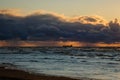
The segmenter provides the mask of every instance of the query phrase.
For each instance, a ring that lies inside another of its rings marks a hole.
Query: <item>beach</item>
[[[54,76],[42,74],[37,74],[31,73],[21,70],[16,69],[12,69],[4,67],[0,67],[0,80],[97,80],[95,79],[90,79],[86,78],[82,79],[84,78],[79,79],[75,79],[67,77],[59,76]]]
[[[0,80],[78,80],[76,79],[75,79],[64,77],[51,76],[40,74],[35,74],[27,72],[22,70],[12,69],[8,69],[4,67],[0,67]]]

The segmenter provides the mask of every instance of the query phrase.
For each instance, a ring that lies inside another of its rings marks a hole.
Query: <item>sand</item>
[[[8,69],[4,67],[0,67],[0,80],[78,80],[76,79],[75,79],[64,77],[51,76],[40,74],[36,75],[38,74],[35,74],[23,71],[23,70],[12,69]]]
[[[76,79],[65,77],[57,76],[53,76],[41,74],[35,74],[24,71],[23,70],[11,69],[4,67],[0,67],[0,80],[96,80],[94,79],[86,79],[88,78],[84,79],[86,78],[82,79]]]

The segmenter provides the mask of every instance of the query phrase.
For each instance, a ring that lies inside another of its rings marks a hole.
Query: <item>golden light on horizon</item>
[[[79,42],[75,41],[77,42],[73,41],[64,41],[66,42],[61,41],[57,43],[59,44],[57,45],[61,46],[66,45],[70,46],[71,45],[75,47],[81,47],[83,44]]]
[[[120,43],[108,43],[110,44],[106,43],[101,43],[103,42],[99,43],[89,43],[74,41],[0,41],[0,47],[6,47],[4,46],[13,47],[37,47],[42,46],[40,47],[45,46],[61,46],[61,47],[65,45],[68,46],[72,45],[74,47],[120,47]]]
[[[120,43],[96,43],[96,46],[103,47],[120,47]]]

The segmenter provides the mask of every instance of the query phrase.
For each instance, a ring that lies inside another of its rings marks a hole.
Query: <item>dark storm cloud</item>
[[[97,16],[83,16],[71,18],[60,15],[54,13],[46,12],[33,13],[29,15],[17,15],[20,14],[12,10],[1,10],[0,13],[0,40],[31,40],[52,41],[75,41],[86,42],[90,42],[94,43],[101,42],[109,43],[120,42],[120,26],[117,20],[117,18],[115,21],[107,22],[103,19]]]

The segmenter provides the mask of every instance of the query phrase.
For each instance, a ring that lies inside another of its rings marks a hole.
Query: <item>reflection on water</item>
[[[77,77],[77,78],[82,77],[95,78],[99,79],[112,80],[120,80],[120,48],[72,48],[74,47],[69,48],[65,48],[53,47],[54,48],[46,47],[42,47],[38,48],[0,48],[0,63],[6,63],[13,64],[17,66],[22,69],[24,69],[37,73],[43,73],[53,75],[60,75],[64,76]]]

